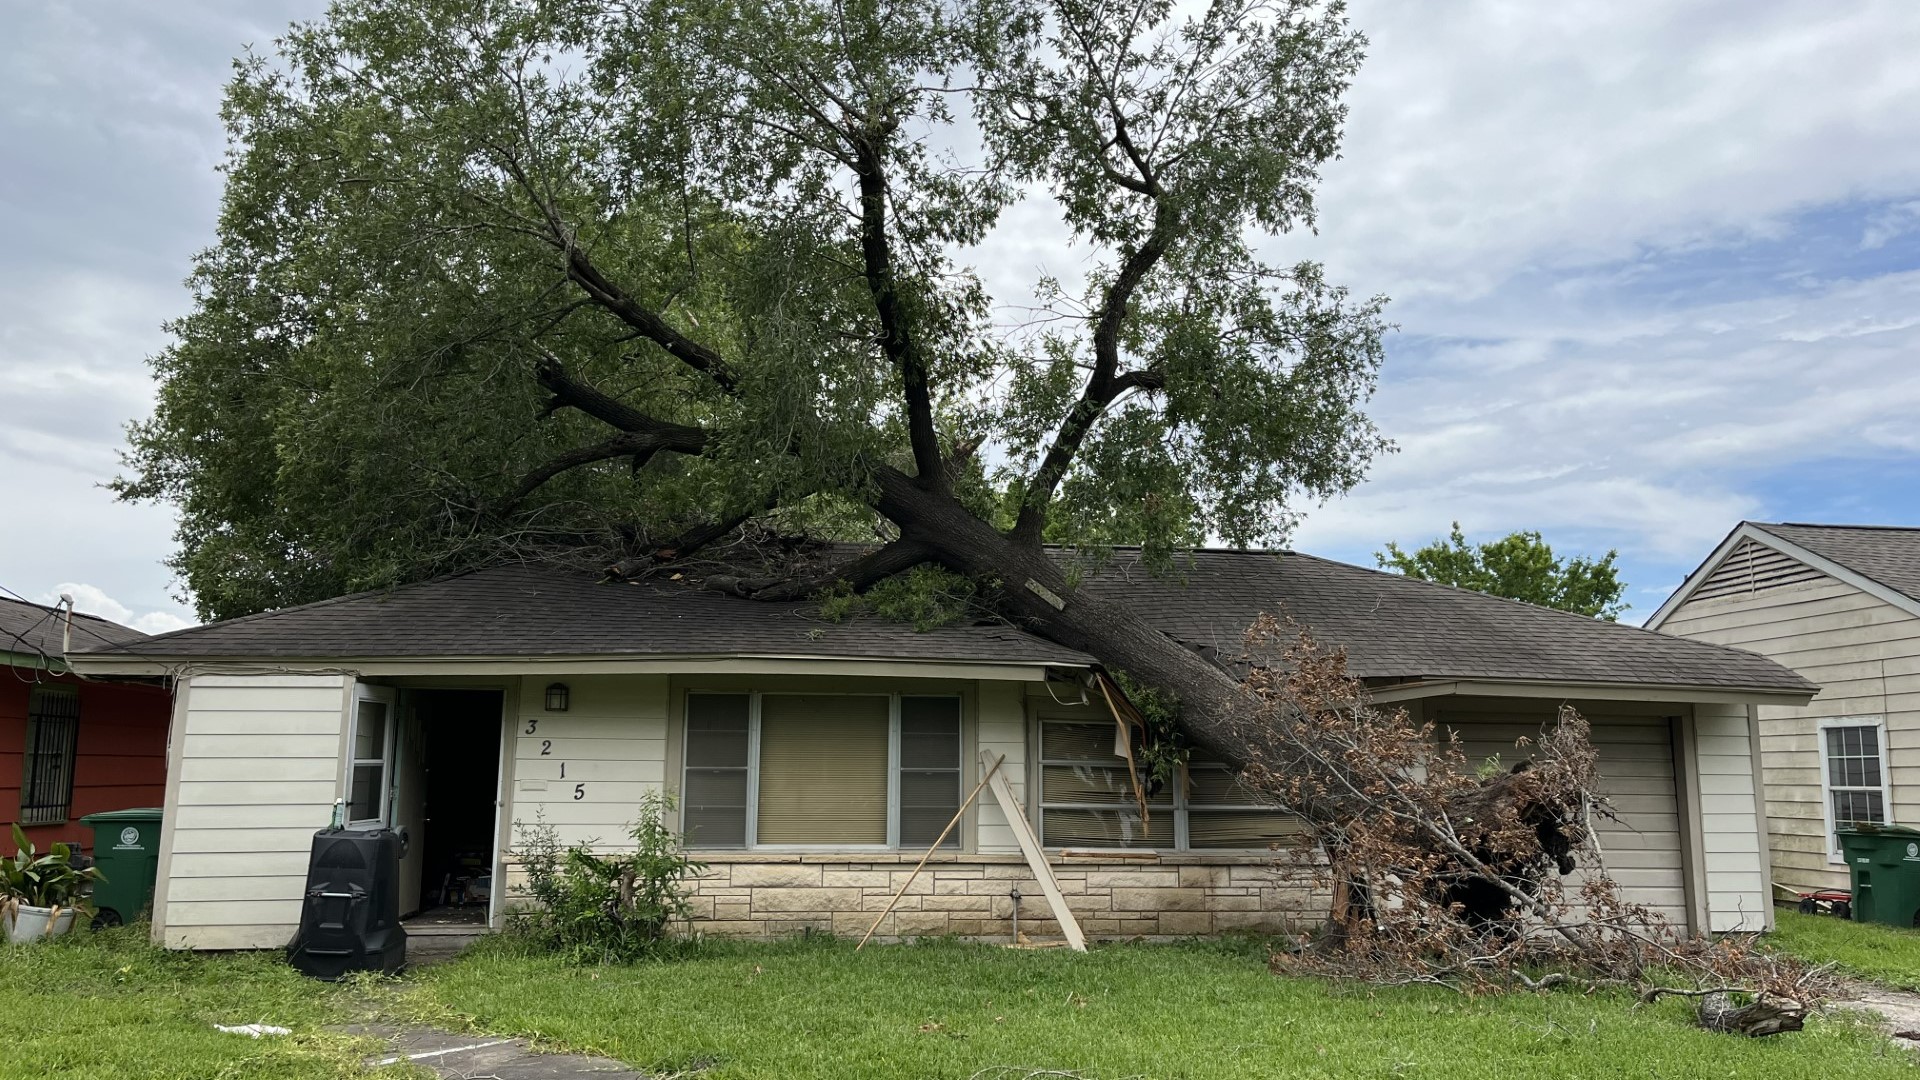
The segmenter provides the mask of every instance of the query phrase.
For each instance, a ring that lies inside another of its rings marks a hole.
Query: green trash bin
[[[1852,920],[1878,923],[1905,928],[1920,926],[1920,830],[1894,825],[1873,825],[1858,823],[1837,830],[1842,852],[1852,877]]]
[[[163,811],[155,807],[94,813],[79,819],[94,831],[93,857],[103,879],[94,886],[92,899],[97,910],[94,927],[118,925],[134,920],[149,912],[154,894]]]

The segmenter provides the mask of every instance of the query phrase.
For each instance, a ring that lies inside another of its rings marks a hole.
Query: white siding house
[[[286,945],[300,922],[311,838],[339,812],[348,827],[404,827],[411,840],[399,874],[402,912],[448,910],[498,924],[513,899],[525,829],[548,825],[561,842],[621,847],[641,799],[664,789],[680,796],[675,825],[708,868],[693,897],[698,924],[710,934],[863,933],[996,759],[1019,812],[1011,818],[991,796],[974,803],[878,929],[883,936],[1006,934],[1020,893],[1023,931],[1055,933],[1016,831],[1031,826],[1067,904],[1090,937],[1167,937],[1235,930],[1280,931],[1323,919],[1327,904],[1304,875],[1278,870],[1270,845],[1297,833],[1297,824],[1233,783],[1221,765],[1196,760],[1139,811],[1115,743],[1115,716],[1086,681],[1096,659],[1004,626],[957,626],[921,633],[868,618],[830,624],[805,604],[765,605],[678,585],[611,585],[563,570],[512,566],[220,623],[73,656],[81,672],[174,675],[178,694],[153,934],[171,948],[266,948]],[[1386,702],[1399,702],[1460,733],[1473,755],[1511,757],[1569,702],[1590,718],[1615,819],[1598,826],[1605,869],[1637,900],[1692,931],[1761,930],[1768,918],[1747,711],[1758,702],[1807,700],[1807,682],[1758,656],[1291,554],[1212,551],[1198,555],[1180,586],[1124,574],[1086,586],[1117,590],[1193,648],[1220,649],[1264,611],[1288,612],[1347,650],[1349,669]]]
[[[1917,824],[1920,816],[1920,529],[1742,523],[1650,620],[1649,627],[1678,636],[1737,647],[1767,656],[1819,685],[1820,691],[1808,704],[1756,703],[1771,874],[1782,893],[1847,888],[1850,881],[1833,836],[1838,823],[1850,820]]]

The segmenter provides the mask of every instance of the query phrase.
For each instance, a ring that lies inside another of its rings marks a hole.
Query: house
[[[0,738],[0,855],[14,852],[11,822],[20,822],[35,848],[43,851],[57,841],[90,850],[92,837],[78,819],[94,812],[160,805],[164,794],[167,734],[172,705],[168,691],[154,679],[98,681],[76,677],[65,660],[68,644],[136,647],[147,635],[98,617],[7,599],[0,599]]]
[[[1920,823],[1920,529],[1741,522],[1649,620],[1648,627],[1693,640],[1730,645],[1765,655],[1822,686],[1810,703],[1769,702],[1758,705],[1771,871],[1780,887],[1801,892],[1849,888],[1849,876],[1838,850],[1834,829],[1844,821]]]
[[[557,568],[506,566],[76,652],[75,664],[93,675],[173,675],[180,681],[153,933],[168,947],[217,949],[283,946],[298,921],[310,838],[343,799],[349,823],[405,826],[412,840],[402,871],[402,909],[429,909],[483,882],[486,920],[498,922],[510,895],[515,827],[544,821],[564,840],[619,844],[641,794],[664,786],[681,793],[677,824],[711,872],[698,883],[696,914],[707,932],[758,935],[800,930],[864,931],[991,761],[999,761],[1083,928],[1092,936],[1175,935],[1283,927],[1324,917],[1325,900],[1303,879],[1276,876],[1269,842],[1291,826],[1203,761],[1139,815],[1115,750],[1113,715],[1083,688],[1094,658],[1004,625],[951,626],[922,633],[867,617],[829,623],[809,603],[760,604],[670,582],[620,584]],[[1753,782],[1751,710],[1764,703],[1805,704],[1815,687],[1764,657],[1292,553],[1198,551],[1175,580],[1152,576],[1125,550],[1084,585],[1128,604],[1193,649],[1233,653],[1258,614],[1287,614],[1348,651],[1350,669],[1380,697],[1460,734],[1472,755],[1507,757],[1569,701],[1589,715],[1618,818],[1598,826],[1608,870],[1638,899],[1693,930],[1761,929],[1770,912]],[[990,797],[972,805],[880,934],[1005,934],[1019,888],[1028,932],[1054,930],[1003,810]]]

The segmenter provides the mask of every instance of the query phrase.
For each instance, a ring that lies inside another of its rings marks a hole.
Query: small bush
[[[705,870],[705,865],[684,855],[680,836],[666,827],[664,817],[675,806],[671,793],[651,792],[642,799],[636,821],[628,831],[636,846],[632,851],[600,855],[585,843],[562,847],[556,828],[542,821],[515,824],[526,882],[514,890],[533,905],[514,913],[508,927],[518,936],[577,963],[622,963],[660,956],[673,944],[669,934],[675,922],[686,922],[692,915],[687,880]]]

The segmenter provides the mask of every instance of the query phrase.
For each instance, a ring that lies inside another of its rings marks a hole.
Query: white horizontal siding
[[[669,684],[667,676],[638,675],[630,676],[578,676],[565,679],[571,693],[567,712],[547,712],[544,707],[545,682],[524,679],[516,708],[513,781],[509,788],[509,820],[515,823],[514,843],[525,827],[541,820],[554,827],[562,844],[591,843],[603,848],[631,847],[628,832],[642,797],[667,785],[666,766]]]
[[[1758,931],[1768,929],[1770,902],[1764,877],[1762,831],[1754,797],[1755,769],[1748,732],[1747,706],[1718,704],[1695,704],[1693,724],[1700,796],[1704,880],[1708,904],[1710,931]]]
[[[183,681],[185,719],[166,811],[162,857],[164,908],[158,917],[160,939],[170,947],[204,949],[279,947],[297,931],[306,867],[314,831],[327,825],[338,793],[347,679],[340,675],[199,675]]]
[[[981,682],[978,695],[978,747],[1005,758],[1000,771],[1008,780],[1018,799],[1025,800],[1028,750],[1024,684],[1001,682]],[[1013,831],[997,800],[984,790],[976,802],[976,849],[981,852],[1007,853],[1020,851]],[[977,752],[968,764],[977,770]]]
[[[1690,601],[1674,611],[1661,628],[1663,632],[1752,650],[1785,665],[1822,687],[1809,706],[1761,706],[1759,736],[1767,834],[1774,881],[1789,889],[1846,888],[1849,880],[1844,867],[1830,861],[1826,848],[1827,818],[1822,787],[1818,723],[1825,718],[1880,717],[1886,723],[1894,820],[1909,824],[1920,823],[1920,617],[1843,582],[1824,577],[1815,583],[1754,594]]]

